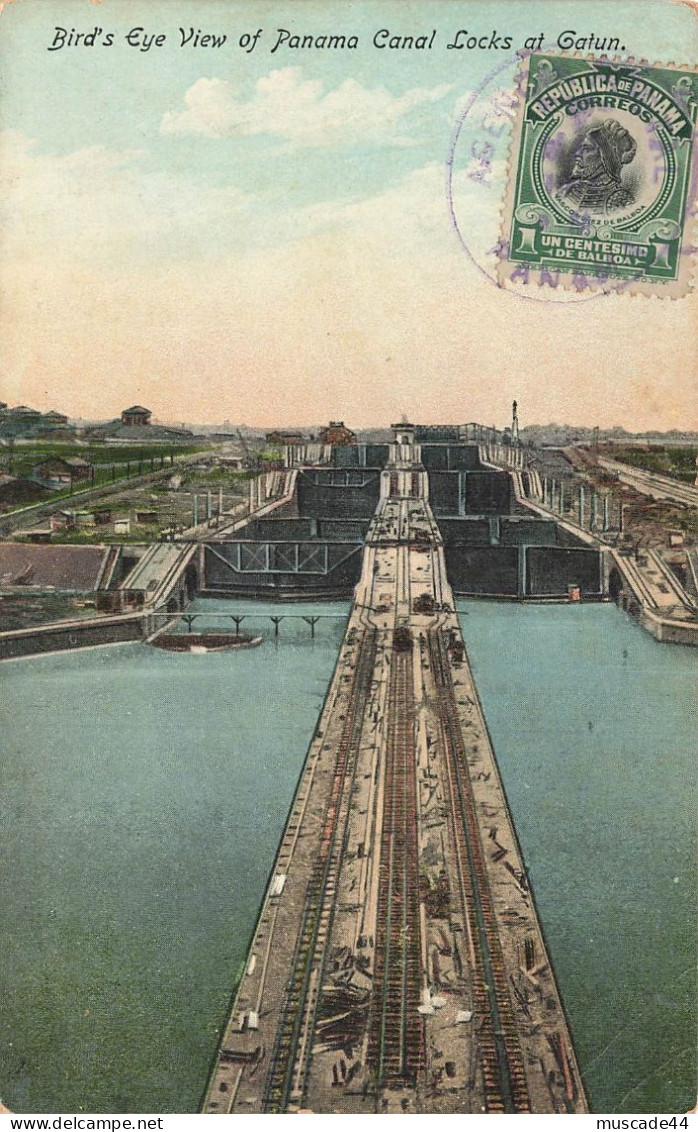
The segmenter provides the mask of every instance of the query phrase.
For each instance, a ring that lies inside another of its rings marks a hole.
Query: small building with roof
[[[357,436],[353,431],[346,427],[343,421],[330,421],[328,426],[320,431],[319,442],[324,445],[345,446],[357,445]]]
[[[42,415],[42,425],[45,426],[61,428],[66,426],[68,423],[68,415],[52,410]]]
[[[173,444],[190,443],[194,437],[190,430],[152,423],[152,410],[140,405],[134,405],[122,411],[120,417],[108,422],[91,426],[86,433],[89,438],[102,441],[120,443],[169,443]]]
[[[152,411],[140,405],[135,405],[121,411],[121,423],[126,426],[146,426],[151,423]]]
[[[92,476],[93,466],[87,461],[79,457],[62,458],[58,457],[52,457],[34,466],[31,471],[30,478],[35,482],[52,490],[58,490],[70,486],[75,482],[87,480]]]
[[[287,445],[304,444],[307,438],[301,433],[297,431],[274,430],[274,431],[267,433],[265,437],[266,443],[275,447],[282,447]]]

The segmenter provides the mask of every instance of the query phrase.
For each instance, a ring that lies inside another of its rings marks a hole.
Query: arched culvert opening
[[[192,561],[186,568],[184,579],[184,586],[186,593],[187,600],[191,601],[198,592],[199,584],[199,577],[196,565]]]
[[[613,603],[620,604],[623,591],[623,579],[618,569],[614,567],[610,570],[609,581],[609,595]]]

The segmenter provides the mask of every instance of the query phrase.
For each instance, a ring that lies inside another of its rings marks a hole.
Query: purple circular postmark
[[[447,162],[446,195],[454,231],[471,263],[482,277],[527,302],[580,302],[626,291],[676,296],[687,289],[687,260],[695,249],[684,229],[695,195],[696,175],[694,74],[639,64],[549,55],[544,49],[541,54],[517,53],[493,69],[462,102]]]

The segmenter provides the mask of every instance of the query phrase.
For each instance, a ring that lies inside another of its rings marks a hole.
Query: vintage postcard
[[[696,1118],[696,739],[698,628],[697,192],[698,14],[694,0],[351,0],[0,0],[0,1110],[1,1128],[180,1130],[211,1115],[444,1116],[576,1115],[592,1127],[689,1129]]]

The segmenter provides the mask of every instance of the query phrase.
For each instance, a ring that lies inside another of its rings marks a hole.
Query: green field
[[[122,467],[129,462],[137,467],[138,463],[149,464],[152,459],[158,469],[161,459],[168,464],[172,453],[175,458],[209,450],[207,445],[131,444],[118,445],[61,443],[37,441],[29,443],[15,443],[12,449],[8,447],[0,448],[0,467],[14,475],[27,475],[33,467],[47,459],[79,457],[99,468]]]
[[[696,458],[698,451],[697,447],[664,447],[659,446],[646,449],[629,447],[613,450],[613,458],[628,465],[673,478],[688,483],[693,483],[697,475]]]
[[[217,490],[222,486],[226,492],[236,490],[242,495],[247,491],[246,482],[257,473],[250,471],[240,471],[213,466],[209,472],[197,472],[190,469],[179,469],[178,474],[182,474],[182,489],[188,491],[196,491]]]
[[[45,489],[45,498],[35,501],[59,503],[69,499],[77,493],[109,486],[137,476],[168,470],[174,466],[173,470],[182,470],[178,462],[184,456],[211,450],[208,445],[185,445],[177,446],[150,444],[138,445],[88,445],[34,442],[26,444],[15,444],[13,448],[0,447],[0,473],[4,472],[17,476],[29,476],[33,468],[47,459],[79,456],[93,465],[93,474],[83,479],[74,479],[72,489],[56,491]],[[6,509],[4,515],[23,510],[28,504],[19,503]]]

